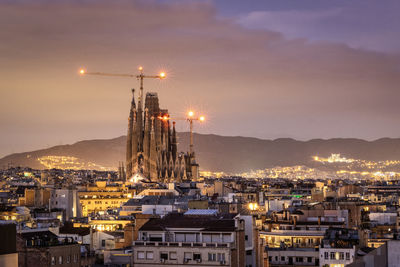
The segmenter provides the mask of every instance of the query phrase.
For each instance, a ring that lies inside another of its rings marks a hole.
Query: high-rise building
[[[146,94],[144,106],[144,110],[141,96],[139,97],[137,107],[134,98],[134,89],[131,90],[133,94],[128,122],[126,157],[126,179],[130,180],[136,177],[142,177],[154,182],[156,181],[160,182],[179,181],[193,178],[192,171],[191,162],[196,162],[187,154],[177,152],[177,141],[175,127],[175,122],[171,124],[170,120],[163,120],[159,118],[169,117],[168,109],[160,109],[159,105],[159,101],[157,93],[150,92]]]

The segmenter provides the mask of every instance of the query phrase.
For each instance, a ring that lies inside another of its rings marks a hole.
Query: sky
[[[161,107],[169,109],[172,117],[183,117],[189,108],[207,117],[206,124],[195,124],[195,132],[234,136],[248,136],[269,139],[288,137],[303,140],[318,138],[352,137],[372,140],[384,137],[399,137],[400,127],[399,106],[400,88],[400,0],[377,1],[367,0],[277,0],[273,1],[205,0],[130,0],[101,1],[85,0],[64,0],[0,1],[0,156],[84,140],[113,138],[126,134],[128,113],[131,100],[131,88],[139,88],[136,79],[77,75],[81,66],[87,70],[115,73],[137,73],[138,66],[143,66],[145,73],[151,75],[163,70],[169,76],[164,80],[145,80],[145,91],[158,92]],[[188,125],[183,121],[177,121],[177,131],[188,131]]]

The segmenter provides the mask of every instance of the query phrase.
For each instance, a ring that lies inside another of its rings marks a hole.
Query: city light
[[[166,78],[166,73],[165,72],[161,72],[159,75],[160,79],[162,79]]]
[[[258,204],[256,203],[249,203],[248,208],[249,206],[249,209],[253,211],[258,209]]]
[[[142,71],[143,69],[142,65],[141,67],[140,65],[138,68],[139,71]]]
[[[79,73],[83,75],[83,73],[84,75],[86,71],[84,69],[80,69]]]
[[[200,116],[199,119],[199,120],[203,122],[204,120],[205,122],[205,117],[204,116]]]

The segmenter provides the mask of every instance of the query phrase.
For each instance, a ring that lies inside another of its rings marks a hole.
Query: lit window
[[[63,264],[63,257],[61,256],[59,256],[59,260],[58,261],[60,265]]]

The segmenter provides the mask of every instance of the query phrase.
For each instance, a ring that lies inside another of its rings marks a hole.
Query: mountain
[[[196,156],[202,170],[232,172],[236,173],[276,166],[306,165],[311,167],[315,165],[311,157],[316,155],[326,157],[333,153],[339,153],[348,158],[371,160],[400,160],[400,139],[383,138],[373,141],[367,141],[359,139],[341,138],[324,140],[319,138],[307,141],[302,141],[286,138],[271,140],[265,140],[247,137],[232,137],[209,134],[194,134]],[[71,145],[62,145],[35,151],[12,154],[0,159],[0,167],[7,166],[10,162],[14,166],[26,166],[41,169],[52,165],[43,165],[49,162],[54,163],[61,160],[82,168],[99,168],[103,167],[116,169],[119,161],[125,161],[126,135],[117,138],[104,140],[91,140],[81,141]],[[188,151],[189,133],[178,133],[179,151]],[[82,161],[87,165],[81,165]],[[63,160],[62,156],[68,157]],[[45,156],[56,156],[47,158]]]

